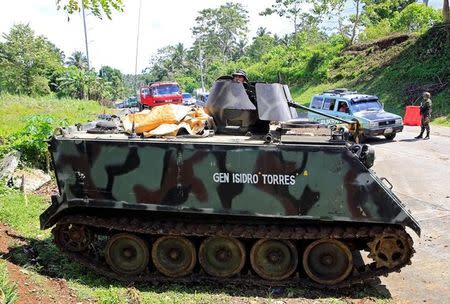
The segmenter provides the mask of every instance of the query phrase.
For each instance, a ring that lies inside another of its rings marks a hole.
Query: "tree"
[[[81,1],[83,1],[84,6],[86,10],[90,11],[94,15],[101,19],[104,13],[107,17],[107,18],[111,19],[112,11],[115,10],[120,12],[123,11],[123,0],[56,0],[57,9],[62,9],[68,13],[69,15],[75,12],[79,12],[81,8]]]
[[[66,62],[66,64],[70,66],[74,66],[78,68],[83,70],[87,70],[88,68],[88,60],[84,53],[80,51],[76,51],[72,53],[72,54],[68,59]]]
[[[449,0],[443,0],[443,19],[444,23],[449,23],[450,21],[450,15],[449,4]]]
[[[200,11],[195,20],[196,24],[192,29],[192,33],[195,40],[194,43],[195,46],[204,50],[207,57],[215,57],[218,53],[224,58],[230,59],[235,53],[238,47],[239,42],[245,39],[248,32],[248,13],[240,3],[227,3],[216,9],[211,8]]]
[[[12,27],[9,33],[3,35],[5,42],[0,43],[0,91],[3,90],[13,94],[42,95],[47,94],[51,91],[50,86],[50,80],[54,74],[63,69],[63,53],[51,43],[44,36],[36,36],[33,31],[28,25],[22,24],[17,24]]]
[[[264,11],[260,12],[260,15],[265,16],[276,14],[292,21],[294,28],[294,34],[299,30],[301,22],[299,21],[303,18],[306,18],[306,14],[304,10],[306,0],[276,0],[274,4],[270,8],[266,8]]]
[[[399,13],[397,13],[391,21],[393,29],[397,31],[408,32],[412,32],[425,31],[434,24],[442,21],[442,17],[440,13],[436,10],[423,4],[417,3],[412,3]]]
[[[392,19],[396,13],[400,12],[410,4],[416,2],[416,0],[362,0],[364,12],[364,17],[367,23],[375,24],[379,22],[383,19]]]
[[[122,73],[117,69],[107,66],[102,66],[99,72],[99,76],[104,84],[105,82],[105,88],[102,93],[102,97],[106,97],[104,93],[108,93],[108,99],[117,100],[117,99],[125,97],[126,90],[124,81]]]

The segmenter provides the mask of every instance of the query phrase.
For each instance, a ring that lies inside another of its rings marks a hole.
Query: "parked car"
[[[189,93],[182,93],[182,103],[185,105],[192,105],[196,104],[196,99]]]
[[[394,139],[397,133],[403,131],[403,123],[402,118],[398,115],[391,113],[385,111],[382,104],[377,96],[362,94],[344,89],[336,89],[324,92],[313,96],[309,107],[324,113],[333,115],[348,120],[358,120],[363,131],[359,134],[359,141],[363,141],[367,137],[377,136],[381,135],[390,140]],[[309,112],[307,118],[326,123],[336,123],[332,119],[328,119],[318,114]]]
[[[143,108],[149,108],[169,103],[180,104],[182,103],[182,98],[180,86],[175,82],[155,82],[148,86],[142,86],[139,91],[139,107],[142,111]]]
[[[196,104],[201,107],[204,107],[207,101],[209,96],[209,92],[199,92],[198,94],[197,92]]]
[[[132,96],[120,102],[115,103],[115,107],[118,108],[125,108],[138,107],[138,103],[137,98],[138,97]]]

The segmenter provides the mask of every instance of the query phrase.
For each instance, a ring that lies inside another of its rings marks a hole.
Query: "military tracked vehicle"
[[[292,102],[287,86],[267,83],[241,84],[222,77],[214,85],[205,108],[215,121],[203,135],[149,138],[124,133],[120,124],[110,120],[59,129],[48,142],[60,195],[52,196],[51,206],[40,217],[42,230],[53,227],[54,239],[58,247],[74,260],[107,277],[119,280],[141,282],[194,282],[245,283],[261,285],[303,285],[338,288],[348,286],[399,270],[409,263],[414,252],[412,240],[405,227],[420,235],[420,226],[391,190],[392,186],[386,179],[378,178],[370,168],[374,160],[374,152],[369,146],[351,143],[346,140],[349,128],[339,127],[331,128],[297,118],[296,108],[302,107]]]

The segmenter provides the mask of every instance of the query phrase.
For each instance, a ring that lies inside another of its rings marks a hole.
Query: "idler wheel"
[[[397,234],[391,233],[384,233],[384,234],[376,236],[374,240],[368,243],[370,249],[370,253],[368,257],[373,259],[376,263],[376,267],[386,267],[390,269],[408,262],[409,257],[410,259],[412,245],[411,247],[410,243],[412,240]]]
[[[192,272],[196,262],[196,251],[194,246],[191,241],[183,237],[171,236],[160,237],[153,245],[152,250],[152,260],[157,270],[168,277],[182,277]]]
[[[93,240],[93,235],[91,230],[87,227],[83,225],[69,224],[58,224],[53,231],[55,242],[61,249],[66,250],[70,252],[80,252],[85,251]]]
[[[132,234],[125,233],[122,233],[111,236],[106,244],[105,253],[105,257],[106,261],[112,270],[120,274],[129,275],[133,275],[138,274],[144,271],[148,265],[149,261],[149,250],[145,241],[139,237]]]
[[[199,251],[199,261],[205,272],[212,276],[219,277],[229,277],[238,273],[241,271],[245,263],[246,256],[243,244],[238,240],[234,238],[216,236],[214,237],[210,237],[206,239],[201,243]]]
[[[308,245],[303,255],[303,266],[306,273],[312,280],[321,284],[329,285],[333,285],[341,282],[347,278],[353,269],[353,259],[350,249],[343,243],[334,239],[320,239]]]
[[[250,253],[250,259],[252,267],[259,276],[267,280],[276,280],[276,281],[285,279],[292,275],[296,269],[298,264],[298,254],[296,248],[290,241],[282,240],[261,239],[254,244]]]

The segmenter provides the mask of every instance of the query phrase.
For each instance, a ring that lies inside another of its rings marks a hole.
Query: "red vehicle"
[[[141,110],[145,108],[149,108],[170,103],[181,104],[182,100],[181,87],[175,82],[157,82],[147,86],[141,86],[139,94],[139,106]]]

